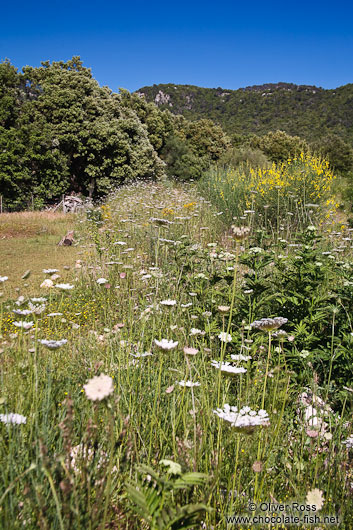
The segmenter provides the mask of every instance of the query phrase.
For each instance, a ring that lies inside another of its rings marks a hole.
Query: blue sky
[[[93,75],[101,85],[108,85],[115,91],[122,87],[132,91],[147,85],[162,83],[175,83],[234,89],[251,85],[282,81],[333,88],[353,81],[353,4],[349,1],[291,1],[224,0],[212,1],[144,1],[136,0],[74,1],[60,0],[25,2],[20,0],[12,4],[8,2],[2,5],[0,19],[0,60],[8,58],[18,69],[25,65],[39,66],[43,60],[68,60],[74,55],[80,55],[85,66],[92,68]]]

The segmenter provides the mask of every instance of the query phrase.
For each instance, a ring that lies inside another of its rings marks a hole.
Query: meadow
[[[260,172],[246,167],[236,170],[215,169],[196,183],[142,182],[119,188],[104,204],[71,218],[46,221],[47,231],[75,227],[76,244],[63,255],[49,240],[40,261],[27,261],[26,254],[0,266],[1,339],[0,456],[2,470],[0,485],[0,528],[115,529],[253,528],[252,522],[237,524],[226,518],[235,515],[274,517],[257,528],[290,528],[290,516],[300,516],[299,528],[324,528],[323,517],[335,517],[334,528],[350,529],[353,511],[352,422],[353,271],[351,230],[336,194],[333,175],[325,161],[303,156]],[[32,269],[29,279],[21,279],[20,270]],[[280,504],[286,505],[283,519],[279,523]],[[320,516],[313,525],[303,516]]]

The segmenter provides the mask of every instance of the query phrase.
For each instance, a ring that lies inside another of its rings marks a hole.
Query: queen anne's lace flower
[[[159,342],[156,338],[154,341],[156,345],[160,348],[164,350],[169,350],[173,349],[178,345],[178,341],[175,341],[175,342],[171,340],[163,339],[160,341]]]
[[[27,316],[31,314],[32,312],[31,310],[27,309],[22,310],[18,309],[13,309],[12,311],[16,314],[22,316]]]
[[[56,284],[55,287],[62,290],[70,290],[74,288],[74,285],[62,283],[60,284]]]
[[[347,449],[352,449],[353,447],[353,435],[349,436],[346,440],[341,443],[345,445],[346,445]]]
[[[160,305],[169,306],[171,307],[176,305],[177,302],[174,300],[166,299],[168,300],[164,300],[160,302]]]
[[[27,322],[23,321],[19,321],[17,322],[13,322],[13,325],[19,328],[21,328],[26,330],[30,329],[33,325],[34,324],[33,321]]]
[[[85,391],[87,398],[93,401],[100,401],[105,398],[109,396],[114,390],[113,381],[111,377],[104,374],[100,374],[100,376],[96,376],[89,380],[87,384],[83,387]]]
[[[242,373],[246,373],[248,370],[242,367],[236,367],[231,364],[232,363],[226,362],[221,363],[215,360],[212,360],[211,365],[216,368],[222,370],[220,371],[224,373],[230,375]]]
[[[57,340],[50,340],[40,339],[39,341],[42,345],[47,347],[49,349],[53,350],[57,349],[61,347],[67,343],[67,339]]]
[[[243,361],[245,362],[252,359],[252,357],[250,356],[245,356],[241,354],[233,354],[235,355],[231,355],[231,359],[235,361]]]
[[[287,323],[288,319],[283,317],[276,317],[274,318],[262,318],[261,320],[257,320],[251,323],[251,327],[262,330],[266,331],[270,331],[276,329],[277,329],[286,323]]]
[[[236,406],[230,406],[229,404],[225,404],[223,409],[218,408],[213,411],[218,417],[227,421],[231,424],[231,426],[236,428],[250,432],[257,426],[264,426],[269,424],[269,417],[267,412],[263,409],[261,409],[257,412],[246,406],[239,410]]]
[[[47,280],[44,280],[40,286],[42,288],[50,288],[54,286],[54,282],[50,279],[45,279]]]
[[[219,339],[223,342],[228,343],[232,341],[232,337],[231,335],[226,333],[227,332],[221,332],[218,336]]]
[[[100,285],[108,283],[108,280],[104,278],[99,278],[98,280],[97,278],[97,283]]]
[[[201,386],[201,383],[199,382],[193,382],[189,380],[187,381],[186,381],[183,380],[178,383],[180,385],[178,386],[193,388],[191,387]]]
[[[26,423],[26,417],[22,415],[15,413],[10,413],[8,414],[0,414],[0,421],[7,424],[21,424]]]

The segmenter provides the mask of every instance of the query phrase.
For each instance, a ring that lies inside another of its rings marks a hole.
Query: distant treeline
[[[166,174],[181,180],[197,179],[213,164],[237,164],[248,161],[256,166],[293,156],[299,152],[310,148],[306,141],[279,131],[262,136],[238,134],[236,130],[228,134],[210,119],[204,118],[192,121],[161,108],[137,93],[131,94],[122,88],[118,95],[106,87],[100,87],[89,69],[84,67],[78,56],[66,62],[44,62],[37,68],[27,66],[20,72],[7,60],[0,64],[0,192],[7,210],[30,207],[39,207],[59,199],[62,194],[73,192],[96,198],[108,193],[118,185],[140,179],[157,179]],[[324,144],[331,160],[338,170],[345,172],[351,170],[353,157],[350,146],[337,135],[328,137],[318,146],[322,150]]]

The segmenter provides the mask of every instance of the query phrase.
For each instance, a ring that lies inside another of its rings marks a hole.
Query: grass
[[[68,271],[65,280],[75,286],[71,291],[47,290],[45,308],[27,317],[16,316],[17,320],[34,321],[31,330],[17,329],[9,317],[19,307],[10,296],[2,299],[1,385],[0,414],[19,413],[27,419],[25,424],[0,423],[1,437],[0,528],[96,529],[185,528],[187,523],[210,530],[227,528],[226,516],[249,512],[249,502],[317,504],[320,516],[338,515],[340,528],[349,529],[353,512],[352,487],[353,473],[350,450],[343,442],[352,434],[352,326],[350,322],[353,278],[350,231],[288,230],[285,236],[255,230],[242,241],[236,241],[219,211],[190,185],[142,183],[120,189],[109,201],[99,216],[77,218],[81,243],[71,252],[82,252],[82,269]],[[252,428],[236,428],[214,412],[228,405],[267,411],[270,421]],[[112,378],[114,389],[95,402],[85,384],[101,373]],[[283,335],[249,326],[256,319],[281,316],[289,319],[282,325]],[[211,363],[225,361],[245,370],[229,378]],[[49,351],[38,339],[67,339],[67,345]],[[48,261],[35,267],[41,281],[45,276],[38,271],[56,263]],[[157,347],[162,338],[175,344],[170,350]],[[221,341],[222,334],[231,334],[231,342]],[[251,359],[235,360],[230,356],[240,354]],[[309,527],[304,521],[298,528]]]
[[[10,277],[6,285],[7,295],[13,297],[16,293],[15,289],[20,289],[20,293],[25,292],[29,295],[35,295],[41,282],[43,268],[55,268],[60,269],[64,282],[67,275],[63,266],[72,266],[75,259],[79,258],[80,250],[76,247],[57,247],[58,242],[75,224],[74,215],[68,214],[45,212],[20,212],[20,213],[0,214],[0,252],[2,257],[0,275]],[[31,274],[27,280],[20,279],[27,270],[31,270]]]

